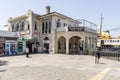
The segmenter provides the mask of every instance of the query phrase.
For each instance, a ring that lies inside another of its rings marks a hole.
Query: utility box
[[[18,41],[17,48],[17,54],[24,54],[26,46],[26,41]]]

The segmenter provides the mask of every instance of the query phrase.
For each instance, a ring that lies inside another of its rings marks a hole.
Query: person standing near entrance
[[[25,49],[26,56],[28,59],[29,55],[29,48],[27,46]]]

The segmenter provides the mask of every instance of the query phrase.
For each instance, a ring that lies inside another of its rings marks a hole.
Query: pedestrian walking
[[[100,54],[100,49],[97,49],[95,53],[95,63],[99,64]]]
[[[27,46],[25,49],[26,56],[28,59],[29,55],[29,48]]]

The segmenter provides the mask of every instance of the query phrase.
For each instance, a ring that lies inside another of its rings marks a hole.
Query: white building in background
[[[21,16],[14,18],[9,18],[8,23],[8,27],[10,31],[14,32],[18,31],[20,33],[20,37],[23,37],[28,39],[28,41],[26,43],[30,50],[31,53],[33,45],[39,47],[41,47],[42,52],[44,48],[45,52],[53,53],[57,53],[74,54],[80,54],[84,53],[85,54],[87,50],[94,51],[96,47],[97,37],[96,25],[95,24],[90,22],[86,20],[84,20],[78,21],[57,12],[50,12],[50,6],[47,6],[46,9],[46,14],[42,15],[37,14],[30,10],[25,14]]]

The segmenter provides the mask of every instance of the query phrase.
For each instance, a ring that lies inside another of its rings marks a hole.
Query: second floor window
[[[25,24],[23,21],[22,24],[21,30],[24,30]]]
[[[45,33],[47,33],[48,27],[48,23],[46,21],[46,26]]]
[[[42,24],[42,32],[44,35],[44,21]]]
[[[19,29],[19,24],[17,22],[16,31],[20,30]]]
[[[57,24],[57,28],[61,27],[61,22],[58,21]]]
[[[58,19],[57,24],[57,28],[61,27],[61,24],[60,19]]]
[[[68,25],[66,23],[62,24],[64,25],[64,27]]]
[[[49,33],[51,33],[51,21],[49,21]]]
[[[37,30],[37,24],[35,24],[35,30]]]
[[[14,23],[12,26],[12,32],[14,32]]]
[[[30,29],[30,25],[28,23],[28,31]]]

